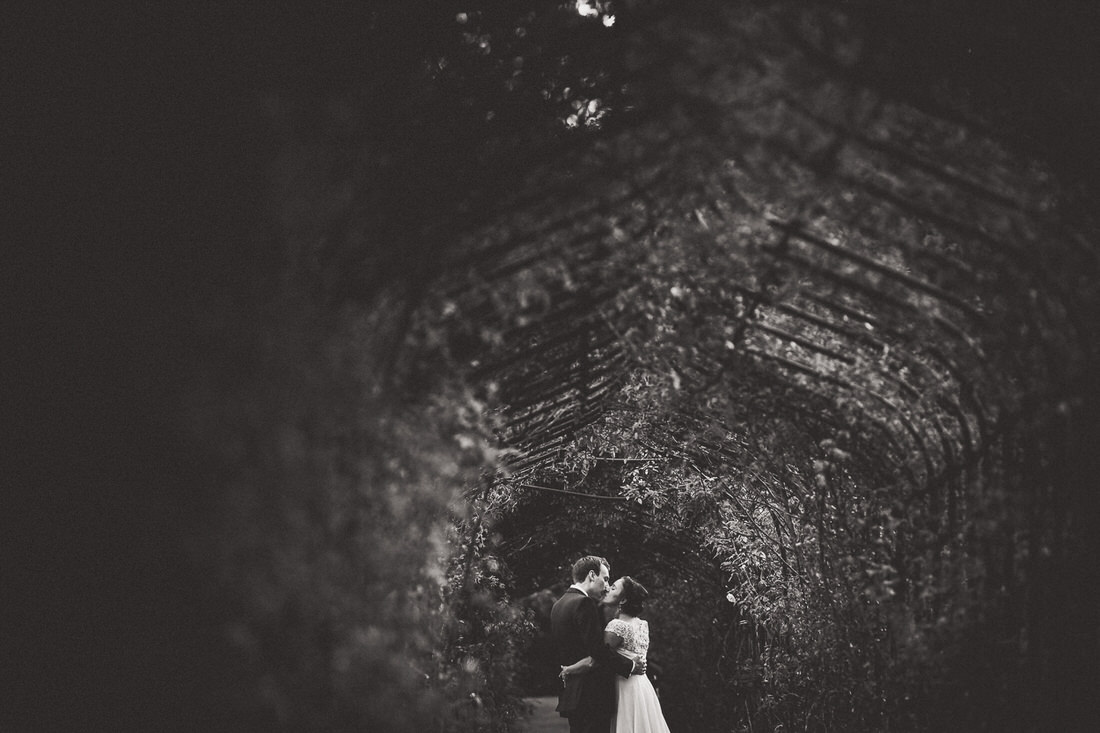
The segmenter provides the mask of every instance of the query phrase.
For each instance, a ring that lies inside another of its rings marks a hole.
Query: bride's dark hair
[[[648,597],[649,593],[644,586],[629,576],[623,576],[623,590],[620,600],[620,610],[624,613],[632,616],[636,616],[641,612],[644,600]]]

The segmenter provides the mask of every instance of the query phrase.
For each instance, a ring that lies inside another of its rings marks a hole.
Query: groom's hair
[[[600,574],[601,566],[610,566],[604,558],[593,555],[589,555],[581,558],[574,563],[572,567],[572,576],[573,582],[578,583],[582,581],[593,571],[598,575]]]

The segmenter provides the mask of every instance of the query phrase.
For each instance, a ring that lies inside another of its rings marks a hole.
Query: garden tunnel
[[[1093,130],[1100,87],[1082,58],[1100,17],[1067,1],[1045,16],[1017,3],[931,3],[926,14],[900,3],[649,1],[481,3],[456,12],[437,3],[364,4],[322,20],[243,13],[218,36],[231,89],[212,101],[198,83],[180,93],[194,103],[182,141],[218,126],[221,143],[197,158],[166,221],[180,248],[161,260],[141,234],[117,255],[118,281],[135,290],[81,316],[125,347],[87,382],[122,369],[126,382],[105,401],[76,404],[119,428],[91,442],[111,463],[96,475],[115,490],[96,495],[84,532],[118,569],[103,576],[77,571],[69,595],[112,600],[99,617],[107,638],[85,649],[116,673],[90,682],[61,654],[47,659],[38,687],[54,689],[54,666],[84,686],[66,703],[26,696],[11,720],[97,719],[113,729],[511,731],[522,725],[522,695],[543,691],[532,660],[538,612],[577,555],[595,551],[648,584],[661,699],[674,730],[1071,730],[1093,713],[1100,660],[1100,612],[1084,589],[1100,584],[1097,343],[1100,311]]]
[[[679,635],[670,645],[682,696],[666,695],[670,721],[716,731],[717,721],[768,721],[795,729],[875,730],[898,724],[923,729],[1043,729],[1042,717],[1068,711],[1089,694],[1072,680],[1096,680],[1092,650],[1096,613],[1058,566],[1090,567],[1094,499],[1086,490],[1095,361],[1095,248],[1057,216],[1044,174],[1006,152],[982,124],[922,100],[898,100],[865,76],[839,20],[818,14],[778,39],[758,15],[728,10],[706,16],[707,32],[682,17],[650,32],[671,41],[637,74],[667,94],[622,129],[539,171],[508,210],[516,215],[471,239],[471,271],[454,278],[438,312],[484,313],[477,324],[500,330],[492,348],[475,356],[474,378],[492,385],[504,450],[497,476],[470,493],[498,523],[493,558],[512,564],[521,593],[562,584],[569,560],[587,549],[613,558],[613,572],[649,572],[670,595],[653,614]],[[707,577],[710,596],[684,592],[684,577]],[[494,309],[484,301],[488,291],[508,305]],[[927,677],[930,653],[945,666]],[[916,710],[934,697],[939,713]],[[1043,679],[1040,669],[1075,670]]]

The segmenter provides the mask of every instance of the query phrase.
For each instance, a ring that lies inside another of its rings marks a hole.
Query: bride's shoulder
[[[612,618],[607,624],[605,628],[606,631],[618,631],[622,629],[627,627],[627,623],[617,618]]]

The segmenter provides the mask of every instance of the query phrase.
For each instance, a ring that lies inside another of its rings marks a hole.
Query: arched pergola
[[[531,630],[521,597],[559,582],[572,553],[596,549],[647,578],[669,719],[696,730],[1060,729],[1093,712],[1100,617],[1086,590],[1100,584],[1098,290],[1095,36],[1100,16],[1083,3],[822,1],[627,0],[409,3],[353,2],[329,14],[280,6],[176,12],[148,33],[149,13],[49,21],[30,43],[63,29],[91,32],[84,64],[38,111],[79,136],[49,152],[87,169],[62,186],[110,225],[61,224],[78,257],[47,257],[24,283],[34,315],[12,350],[30,410],[29,492],[44,521],[33,525],[15,513],[18,615],[12,667],[25,681],[0,726],[110,729],[512,731],[523,706],[514,682]],[[68,100],[96,102],[69,126]]]
[[[499,408],[498,436],[509,452],[496,477],[468,494],[504,515],[511,534],[498,551],[522,565],[551,539],[539,535],[566,506],[641,506],[659,518],[689,490],[703,497],[710,520],[680,526],[686,568],[700,562],[700,541],[729,569],[734,588],[745,559],[729,548],[739,533],[761,543],[782,575],[848,573],[841,556],[862,542],[867,552],[853,567],[874,576],[900,612],[894,623],[933,625],[944,609],[980,608],[999,619],[990,634],[1006,645],[1034,639],[1018,663],[1046,696],[1066,681],[1038,670],[1074,645],[1051,619],[1082,612],[1055,566],[1095,567],[1082,520],[1096,509],[1074,472],[1057,467],[1053,454],[1082,456],[1089,431],[1079,420],[1095,398],[1098,257],[1086,224],[1062,217],[1051,171],[1013,150],[973,113],[943,101],[896,96],[869,77],[860,37],[836,16],[711,7],[711,13],[669,15],[624,42],[660,48],[634,74],[633,112],[560,159],[537,168],[489,226],[473,231],[456,255],[434,313],[463,313],[492,334],[470,353],[470,378],[491,385]],[[631,466],[653,465],[653,482],[640,481]],[[625,521],[619,531],[645,532]]]

